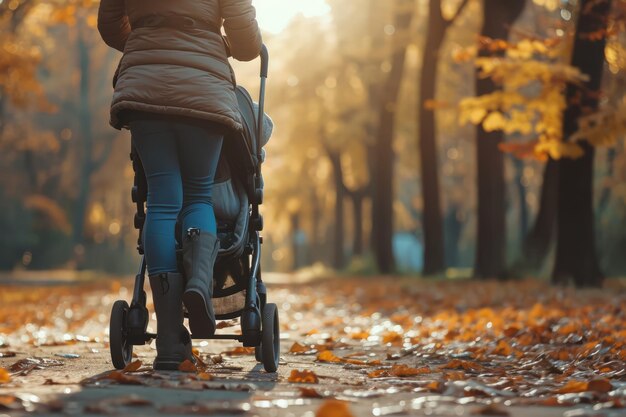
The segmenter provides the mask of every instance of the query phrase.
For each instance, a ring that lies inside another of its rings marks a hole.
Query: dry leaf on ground
[[[288,382],[297,383],[303,383],[316,384],[320,382],[317,376],[313,371],[307,370],[302,371],[294,369],[291,373],[288,379]]]
[[[354,417],[347,403],[342,401],[336,400],[326,400],[320,407],[317,411],[315,415],[317,417]]]

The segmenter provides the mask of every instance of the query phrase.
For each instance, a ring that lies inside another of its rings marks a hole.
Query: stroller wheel
[[[260,349],[260,354],[264,368],[268,372],[276,372],[278,366],[280,351],[280,345],[279,322],[278,312],[276,304],[272,303],[268,303],[263,310],[262,315],[262,337],[261,346],[255,350],[255,356]]]
[[[262,363],[263,363],[262,347],[261,346],[257,346],[256,348],[255,346],[255,358],[257,362]]]
[[[124,300],[117,300],[112,307],[110,322],[110,331],[109,335],[110,339],[110,351],[113,365],[117,369],[122,369],[131,362],[132,358],[133,346],[128,340],[127,335],[127,327],[126,320],[129,309],[128,303]]]

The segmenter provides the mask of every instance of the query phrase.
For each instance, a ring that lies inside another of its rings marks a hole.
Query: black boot
[[[153,364],[154,370],[178,370],[179,365],[187,359],[194,362],[191,339],[189,333],[183,323],[182,297],[184,285],[183,275],[179,273],[161,273],[149,277],[150,284],[153,296],[153,301],[157,318],[157,337],[156,342],[157,356]]]
[[[182,251],[183,267],[186,280],[186,288],[182,298],[188,313],[190,330],[194,338],[208,338],[214,335],[216,327],[214,310],[212,305],[213,285],[213,270],[219,249],[219,241],[216,235],[200,231],[199,229],[189,229],[183,238]]]

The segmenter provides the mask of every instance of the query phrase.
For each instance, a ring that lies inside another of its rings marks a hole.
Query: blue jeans
[[[145,171],[148,186],[147,203],[147,212],[143,237],[145,254],[149,275],[171,272],[177,272],[175,226],[178,217],[183,231],[195,228],[215,234],[217,229],[211,194],[223,140],[223,131],[210,124],[195,124],[167,120],[139,119],[130,121],[130,127],[133,143],[139,155]]]

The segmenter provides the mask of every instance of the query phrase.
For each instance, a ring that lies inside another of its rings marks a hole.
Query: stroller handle
[[[265,44],[263,44],[261,48],[260,56],[261,60],[261,66],[260,77],[265,78],[267,78],[268,74],[269,58],[269,53],[267,48]]]
[[[268,76],[269,56],[268,49],[264,43],[261,48],[260,56],[261,60],[260,81],[259,102],[258,100],[259,110],[257,124],[257,140],[255,152],[259,161],[259,168],[257,174],[260,178],[260,168],[261,154],[262,152],[260,139],[262,136],[264,117],[265,89],[267,76]]]

